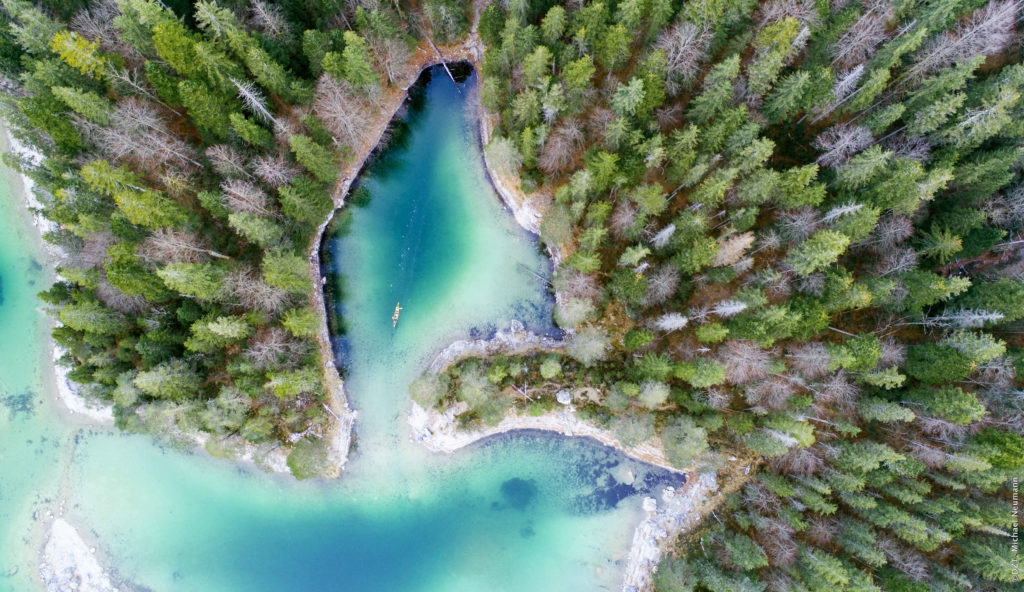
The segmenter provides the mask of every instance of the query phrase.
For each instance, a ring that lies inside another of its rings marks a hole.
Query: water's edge
[[[325,292],[327,284],[323,271],[326,231],[332,221],[346,205],[346,199],[353,185],[386,145],[382,140],[398,119],[414,88],[424,83],[424,74],[432,67],[443,64],[467,64],[480,76],[481,70],[475,44],[468,42],[462,46],[440,49],[444,59],[429,53],[426,60],[417,60],[418,71],[401,86],[400,93],[391,92],[385,99],[373,132],[368,135],[377,139],[370,148],[363,151],[362,156],[343,165],[332,197],[335,207],[324,222],[318,227],[310,257],[311,275],[314,287],[311,299],[320,315],[320,334],[318,339],[324,368],[324,384],[330,402],[328,408],[332,417],[328,440],[332,455],[328,477],[337,477],[345,467],[358,410],[351,408],[339,370],[331,338],[332,330]],[[538,233],[541,214],[534,201],[520,190],[518,180],[501,176],[488,161],[484,147],[493,132],[495,115],[487,111],[479,101],[475,101],[477,126],[477,144],[486,179],[522,229],[535,237]],[[434,442],[427,441],[430,436],[419,436],[414,439],[429,449],[451,453],[497,434],[520,430],[537,429],[572,435],[580,431],[581,421],[558,412],[550,412],[539,418],[512,418],[498,429],[475,433],[464,433],[454,440],[440,437]],[[618,450],[635,459],[676,472],[681,472],[667,461],[663,450],[654,442],[632,448],[622,445],[614,435],[599,426],[587,423],[583,434]],[[556,266],[561,259],[561,250],[548,245],[546,256]],[[538,336],[518,334],[512,338],[523,345],[531,344]],[[406,420],[415,425],[420,414],[413,405]],[[458,344],[450,344],[443,352]]]
[[[320,341],[328,410],[332,418],[328,439],[331,446],[332,477],[339,476],[347,461],[357,411],[351,408],[335,358],[324,291],[322,254],[325,234],[333,219],[343,208],[352,185],[382,147],[381,141],[410,96],[410,91],[422,78],[426,69],[443,62],[440,56],[417,54],[414,58],[421,67],[405,87],[390,89],[380,111],[380,123],[374,121],[375,142],[362,152],[362,158],[354,159],[342,166],[333,196],[335,208],[318,228],[310,253],[310,272],[315,285],[311,298],[321,315]],[[695,519],[694,504],[712,494],[715,485],[704,480],[691,479],[688,474],[687,486],[679,490],[675,498],[666,497],[663,507],[650,498],[643,504],[648,514],[636,529],[622,586],[625,590],[649,580],[663,546],[674,538],[675,526],[683,527],[685,516],[691,522]],[[35,528],[39,538],[32,548],[48,551],[40,556],[35,576],[45,581],[43,566],[57,567],[55,557],[70,555],[78,557],[70,565],[80,574],[95,574],[94,586],[84,586],[80,589],[106,590],[112,572],[102,569],[102,564],[115,565],[100,551],[101,561],[80,552],[95,540],[85,529],[79,534],[60,514],[45,529],[41,523]],[[515,180],[503,179],[492,170],[482,147],[492,131],[491,115],[477,102],[478,142],[486,178],[521,227],[535,235],[537,227],[531,227],[531,220],[540,220],[534,205],[518,188]],[[478,44],[469,43],[455,48],[442,48],[444,62],[468,62],[479,74]],[[559,424],[555,423],[517,426],[503,431],[544,430],[548,432],[580,434],[572,429],[574,418],[566,418],[566,424]],[[615,448],[640,461],[658,465],[637,452],[623,447],[606,432],[608,439],[594,437],[601,443]],[[470,435],[462,434],[464,441],[450,451],[481,444],[494,434]],[[46,581],[44,585],[49,589],[65,589],[62,584]],[[548,256],[557,263],[561,255],[548,249]],[[693,503],[683,504],[678,500],[692,498]],[[54,547],[55,533],[62,544]]]

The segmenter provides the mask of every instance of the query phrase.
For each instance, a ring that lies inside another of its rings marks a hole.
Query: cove
[[[652,495],[675,478],[591,441],[535,432],[517,432],[494,437],[451,456],[432,454],[409,441],[405,421],[408,385],[437,350],[457,338],[485,336],[517,319],[535,332],[553,332],[547,289],[531,273],[550,273],[534,239],[519,228],[490,188],[481,161],[474,103],[475,75],[466,72],[457,86],[438,68],[427,70],[412,93],[389,146],[373,159],[357,182],[370,196],[367,204],[343,209],[324,245],[337,318],[336,345],[351,405],[359,412],[354,450],[345,472],[338,481],[300,482],[267,475],[202,455],[162,448],[147,437],[120,434],[105,428],[84,428],[62,415],[45,397],[44,322],[33,312],[43,273],[32,266],[31,226],[0,242],[0,265],[5,297],[0,309],[3,345],[38,336],[23,357],[0,362],[4,401],[0,414],[0,517],[4,523],[0,565],[22,567],[11,577],[0,577],[0,589],[30,590],[32,512],[64,500],[65,516],[102,549],[105,561],[127,582],[151,590],[558,591],[617,589],[643,495]],[[391,329],[391,314],[397,300],[404,307],[397,329]],[[626,467],[638,476],[631,486],[615,481]],[[16,211],[9,192],[4,207]]]

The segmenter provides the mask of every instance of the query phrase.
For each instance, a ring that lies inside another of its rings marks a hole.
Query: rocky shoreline
[[[440,373],[453,363],[468,357],[504,354],[505,355],[517,355],[541,351],[561,351],[564,346],[564,341],[526,331],[523,324],[518,321],[513,321],[508,329],[498,330],[491,339],[463,340],[453,342],[436,355],[427,367],[430,372]]]
[[[635,529],[620,592],[645,592],[653,589],[653,576],[661,559],[672,546],[679,535],[695,526],[702,516],[701,509],[718,490],[718,482],[715,473],[705,473],[700,475],[688,474],[688,482],[679,490],[669,487],[663,492],[661,505],[653,498],[645,498],[643,503],[647,516]]]

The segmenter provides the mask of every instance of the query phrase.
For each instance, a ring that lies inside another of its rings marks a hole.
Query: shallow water
[[[18,197],[20,181],[16,174],[4,167],[0,171],[0,590],[29,590],[31,568],[25,550],[31,547],[35,524],[31,515],[49,499],[55,499],[60,475],[60,460],[69,443],[69,431],[58,423],[53,409],[43,400],[47,382],[47,324],[36,308],[41,304],[34,295],[46,286],[49,278],[43,266],[44,258],[40,251],[38,235]]]
[[[466,99],[443,74],[437,73],[410,101],[408,113],[388,149],[375,160],[359,182],[372,193],[369,204],[341,217],[327,243],[344,334],[337,338],[351,403],[358,411],[356,450],[341,480],[300,483],[243,469],[224,461],[162,449],[146,438],[74,426],[41,400],[44,381],[40,371],[41,339],[14,360],[0,357],[0,378],[6,403],[0,410],[0,523],[14,528],[1,528],[0,566],[19,565],[15,578],[0,579],[0,588],[27,589],[30,549],[21,539],[31,531],[35,499],[66,497],[69,519],[105,550],[122,578],[155,590],[560,591],[617,589],[633,529],[640,517],[640,494],[657,490],[668,477],[593,442],[531,432],[500,436],[451,456],[432,454],[409,442],[405,421],[408,384],[435,352],[453,339],[484,335],[517,319],[536,331],[550,331],[550,300],[542,283],[522,268],[549,273],[534,241],[517,227],[487,184]],[[0,276],[5,301],[0,306],[0,349],[39,334],[44,322],[32,312],[43,271],[31,265],[31,228],[7,229],[0,238]],[[624,463],[640,476],[635,488],[615,483],[610,471]],[[404,306],[397,330],[391,329],[391,312],[399,299]],[[473,91],[473,77],[459,85],[466,96]],[[32,392],[24,405],[8,393]]]

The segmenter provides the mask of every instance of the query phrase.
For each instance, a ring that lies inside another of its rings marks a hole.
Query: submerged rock
[[[529,506],[537,495],[538,489],[535,481],[531,479],[513,478],[503,482],[500,488],[501,495],[504,502],[499,508],[509,508],[523,511]]]
[[[40,579],[48,592],[116,592],[118,589],[91,549],[72,525],[62,518],[56,518],[51,525],[43,550],[39,573]]]

